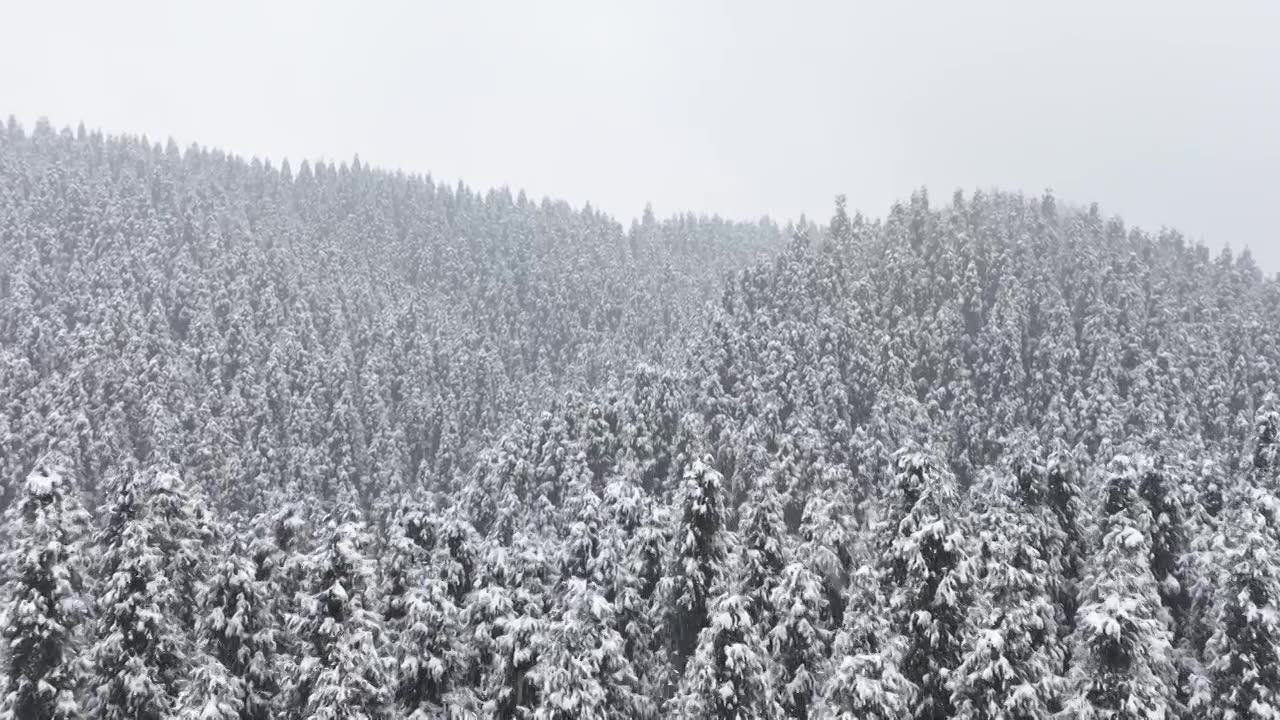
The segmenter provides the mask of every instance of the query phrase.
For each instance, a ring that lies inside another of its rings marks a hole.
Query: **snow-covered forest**
[[[200,719],[567,718],[1280,719],[1280,279],[1266,277],[1251,260],[1055,199],[989,192],[932,197],[922,190],[871,220],[837,203],[828,222],[738,223],[700,216],[644,217],[626,227],[599,211],[348,164],[273,165],[208,149],[10,122],[0,129],[0,504],[4,509],[0,718]]]

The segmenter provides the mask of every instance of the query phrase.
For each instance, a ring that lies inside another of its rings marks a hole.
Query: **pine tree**
[[[439,576],[446,584],[452,601],[461,607],[466,597],[476,586],[480,551],[480,540],[473,526],[465,519],[452,510],[446,510],[437,522],[438,545],[444,552],[433,555],[433,563]]]
[[[103,549],[97,596],[96,641],[89,651],[90,674],[88,685],[94,689],[89,708],[91,716],[108,720],[159,720],[173,716],[179,691],[190,665],[189,642],[174,619],[184,616],[177,609],[191,597],[180,595],[178,588],[194,577],[175,576],[175,565],[180,573],[192,556],[191,540],[171,511],[182,504],[185,493],[179,479],[172,474],[154,471],[124,478],[117,486],[110,524],[97,541]]]
[[[150,539],[164,558],[164,571],[178,596],[184,600],[170,609],[181,630],[188,635],[193,631],[200,605],[189,600],[202,597],[209,572],[209,552],[219,539],[220,529],[209,506],[208,498],[200,488],[194,488],[174,471],[148,471],[140,491],[145,493],[145,513],[149,520]]]
[[[617,481],[607,486],[605,501],[618,529],[625,536],[624,581],[615,598],[617,625],[626,643],[625,653],[639,677],[643,695],[650,699],[661,697],[670,682],[671,667],[668,658],[669,643],[667,621],[668,611],[661,588],[667,555],[672,542],[671,513],[666,505],[643,496],[640,488],[625,481]]]
[[[841,199],[826,231],[801,218],[782,234],[774,224],[646,215],[628,234],[601,212],[345,164],[304,164],[299,172],[214,151],[38,125],[29,135],[12,120],[0,130],[0,507],[10,518],[2,552],[0,717],[169,717],[655,715],[683,679],[691,712],[713,713],[723,686],[734,699],[770,691],[777,709],[751,699],[742,712],[800,714],[828,717],[1040,716],[1066,702],[1064,717],[1274,716],[1276,495],[1280,487],[1280,337],[1280,286],[1243,253],[1209,251],[1169,230],[1151,235],[1051,198],[980,192],[936,208],[922,189],[878,222],[851,216]],[[357,555],[380,560],[346,581],[323,577],[333,541],[321,515],[344,494],[368,510],[369,541]],[[48,447],[67,454],[55,471],[105,512],[97,546],[72,542],[74,498],[35,502],[27,476]],[[1134,444],[1160,452],[1163,462],[1138,464],[1120,505],[1091,518],[1081,508],[1109,502],[1109,476],[1082,472]],[[254,515],[245,553],[228,552],[220,521]],[[752,628],[715,624],[716,606],[741,596]],[[919,463],[892,452],[914,438],[929,440]],[[1003,488],[993,494],[983,473],[995,465]],[[741,646],[744,666],[730,666],[724,649]]]
[[[389,687],[387,669],[382,653],[383,627],[373,596],[373,566],[365,554],[370,538],[360,522],[336,518],[330,520],[323,543],[311,557],[312,574],[310,587],[296,631],[306,645],[294,686],[296,708],[306,720],[373,720],[388,716]]]
[[[439,542],[439,519],[412,504],[398,509],[386,550],[388,557],[382,575],[382,594],[386,610],[384,614],[388,640],[396,648],[395,701],[408,717],[420,719],[442,717],[456,684],[463,682],[461,653],[456,645],[461,640],[460,611],[450,595],[448,583],[439,577],[440,570],[451,563],[448,549]]]
[[[1171,635],[1150,567],[1150,517],[1138,494],[1139,474],[1129,457],[1121,455],[1112,461],[1105,487],[1101,523],[1102,546],[1092,559],[1083,586],[1082,602],[1074,635],[1074,666],[1071,671],[1066,709],[1069,717],[1126,720],[1170,717],[1173,712],[1173,679]]]
[[[914,716],[912,710],[916,687],[899,672],[899,664],[905,649],[899,637],[892,631],[885,612],[888,602],[881,591],[882,582],[876,570],[864,565],[853,574],[853,594],[845,616],[846,622],[833,643],[832,666],[822,687],[814,711],[814,717],[824,720],[906,720]]]
[[[531,712],[540,702],[536,676],[544,634],[547,630],[549,602],[548,582],[555,568],[537,543],[522,534],[516,534],[511,547],[494,544],[489,545],[483,561],[482,579],[467,599],[465,614],[466,634],[472,639],[471,652],[475,712],[485,716],[513,717]]]
[[[1161,600],[1171,615],[1176,642],[1187,636],[1187,614],[1190,606],[1189,583],[1186,577],[1185,558],[1189,550],[1187,519],[1182,500],[1182,489],[1175,479],[1173,469],[1158,458],[1142,467],[1139,494],[1148,506],[1151,517],[1151,571],[1158,584]]]
[[[177,702],[179,710],[175,717],[181,720],[241,720],[246,717],[243,702],[245,695],[242,683],[228,674],[224,665],[215,659],[206,656],[203,661],[197,662]]]
[[[6,535],[11,548],[3,555],[6,576],[0,622],[7,647],[4,653],[9,686],[0,704],[0,719],[67,720],[80,716],[76,638],[89,609],[85,595],[86,565],[84,542],[89,530],[90,518],[80,505],[73,480],[67,474],[68,460],[58,456],[42,457],[26,481],[18,501],[6,513]]]
[[[965,639],[963,659],[949,681],[956,718],[994,720],[1002,718],[1049,719],[1056,697],[1058,674],[1063,662],[1058,635],[1050,565],[1040,553],[1045,532],[1038,517],[1024,505],[1018,477],[996,471],[980,485],[987,504],[981,509],[976,551],[971,559],[976,599],[970,611],[970,630]]]
[[[904,635],[907,647],[900,667],[905,678],[919,688],[913,716],[919,720],[932,720],[951,717],[954,713],[947,681],[960,662],[968,602],[968,588],[963,535],[956,513],[958,502],[953,477],[933,459],[918,452],[899,452],[895,482],[890,498],[890,514],[880,530],[880,560],[895,632]]]
[[[304,641],[294,632],[300,625],[309,571],[309,558],[305,551],[311,544],[312,516],[301,502],[284,502],[272,511],[256,514],[250,522],[253,535],[249,542],[255,581],[260,584],[266,612],[270,618],[271,635],[275,643],[275,675],[281,690],[281,701],[287,697],[291,683],[297,674],[297,661],[303,654]]]
[[[1257,488],[1242,494],[1229,522],[1225,524],[1226,546],[1221,556],[1222,584],[1218,590],[1217,627],[1207,649],[1213,694],[1204,707],[1225,720],[1280,717],[1280,569],[1275,552],[1280,531],[1280,503],[1270,492]]]
[[[836,208],[828,227],[828,232],[832,240],[838,243],[848,243],[852,237],[852,226],[847,211],[847,197],[842,194],[836,196]]]
[[[637,584],[628,566],[624,542],[614,521],[636,527],[641,520],[633,515],[638,511],[612,482],[605,488],[610,502],[604,503],[594,489],[600,475],[588,472],[571,479],[565,510],[570,519],[563,547],[554,605],[544,631],[538,636],[537,665],[530,671],[538,685],[536,717],[565,718],[580,714],[589,717],[642,717],[649,713],[650,705],[641,692],[642,682],[627,650],[625,621],[642,622],[647,619],[638,605]],[[632,638],[645,642],[650,633],[645,629],[633,628]]]
[[[741,524],[742,552],[738,562],[742,590],[751,602],[753,616],[765,627],[771,627],[774,620],[771,609],[772,594],[786,563],[783,547],[783,536],[785,529],[783,522],[781,498],[770,476],[766,475],[758,484],[745,507]]]
[[[1280,394],[1272,393],[1266,398],[1255,422],[1254,445],[1252,460],[1252,471],[1255,477],[1254,483],[1269,488],[1274,492],[1280,492]]]
[[[214,677],[209,667],[197,670],[208,675],[208,688],[226,686],[231,688],[238,717],[244,720],[266,720],[279,714],[283,709],[277,702],[281,687],[277,660],[276,619],[270,609],[269,586],[255,577],[255,568],[252,562],[238,554],[238,542],[215,568],[206,591],[203,614],[196,622],[196,636],[203,649],[221,668],[222,677]]]
[[[829,651],[829,632],[824,626],[826,599],[821,579],[803,563],[793,562],[782,570],[769,600],[769,616],[775,620],[766,639],[772,661],[780,674],[775,691],[780,696],[780,703],[786,717],[804,720],[809,717],[813,698],[822,680],[823,667]]]
[[[559,616],[543,636],[536,670],[539,703],[532,717],[548,720],[604,720],[618,717],[641,718],[651,716],[649,702],[640,692],[640,681],[625,651],[625,640],[616,628],[616,610],[594,583],[582,578],[572,578],[562,587]]]
[[[676,693],[668,702],[665,712],[666,716],[686,720],[700,719],[717,720],[773,720],[782,716],[767,668],[767,657],[750,614],[750,602],[741,594],[727,593],[713,598],[708,624],[700,633],[696,651],[686,667]]]
[[[388,528],[383,560],[380,564],[380,594],[385,603],[384,616],[389,634],[394,635],[406,613],[405,598],[410,589],[418,586],[427,574],[431,555],[436,549],[436,526],[430,514],[409,501],[409,497],[400,497],[401,506],[395,509]]]
[[[1060,610],[1060,633],[1064,636],[1074,630],[1079,602],[1079,590],[1078,585],[1085,561],[1085,545],[1082,527],[1083,516],[1075,462],[1068,452],[1059,449],[1050,455],[1046,470],[1047,494],[1046,501],[1056,521],[1063,544],[1058,556],[1056,565],[1060,568],[1057,582],[1057,600]],[[1071,650],[1068,645],[1064,649],[1069,659]]]
[[[466,680],[459,675],[461,662],[454,644],[459,640],[459,611],[448,595],[446,583],[436,578],[423,578],[417,586],[408,590],[401,599],[401,628],[396,641],[397,673],[396,700],[408,717],[417,720],[442,716],[456,684]]]
[[[693,461],[685,471],[681,491],[682,518],[677,534],[670,580],[671,585],[666,594],[671,598],[670,614],[671,641],[675,658],[680,662],[689,657],[699,642],[698,637],[708,620],[710,599],[718,583],[725,581],[724,571],[727,549],[724,533],[724,516],[720,474],[712,468],[710,457]]]
[[[1193,616],[1194,560],[1191,544],[1190,518],[1184,500],[1186,489],[1181,479],[1183,468],[1159,455],[1142,463],[1139,493],[1147,506],[1151,517],[1151,551],[1149,565],[1156,580],[1161,600],[1168,614],[1174,652],[1172,659],[1177,673],[1176,701],[1179,706],[1188,705],[1198,685],[1204,685],[1204,672],[1196,652],[1195,643],[1207,633],[1196,625],[1197,618]]]
[[[800,543],[794,555],[821,579],[826,600],[823,621],[827,629],[833,631],[843,625],[846,600],[845,591],[854,568],[854,551],[857,535],[855,528],[858,522],[856,505],[850,498],[851,477],[838,476],[834,487],[815,491],[806,501],[800,524]]]

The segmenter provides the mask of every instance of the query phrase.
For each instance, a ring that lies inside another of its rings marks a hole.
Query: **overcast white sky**
[[[1063,201],[1090,202],[1150,230],[1169,225],[1211,245],[1250,246],[1263,269],[1280,272],[1280,46],[1280,1],[994,2],[632,2],[368,2],[41,2],[5,2],[0,14],[0,114],[126,132],[220,147],[251,156],[361,160],[482,187],[504,185],[600,207],[627,221],[651,201],[659,215],[690,209],[743,218],[829,217],[834,194],[847,193],[851,206],[876,216],[923,184],[943,203],[955,188],[996,187],[1038,192],[1051,187]]]

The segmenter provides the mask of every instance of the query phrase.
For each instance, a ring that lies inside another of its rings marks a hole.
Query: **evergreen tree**
[[[149,520],[150,539],[164,558],[164,571],[181,601],[170,609],[182,632],[189,636],[194,629],[200,606],[191,600],[203,597],[209,572],[210,551],[218,541],[221,530],[210,508],[207,496],[198,488],[194,488],[179,475],[170,471],[148,471],[140,490],[145,493],[145,512]],[[117,518],[113,517],[112,525],[107,528],[108,536],[113,532]]]
[[[1060,575],[1057,579],[1057,600],[1060,611],[1059,628],[1063,636],[1074,630],[1079,602],[1079,581],[1084,568],[1086,550],[1082,526],[1083,514],[1075,462],[1067,452],[1059,450],[1051,454],[1046,470],[1047,490],[1047,503],[1056,521],[1063,542],[1057,562]],[[1069,659],[1071,650],[1069,645],[1064,648]]]
[[[437,542],[443,552],[434,554],[433,563],[439,576],[446,584],[451,599],[457,606],[463,604],[466,597],[476,586],[477,581],[480,547],[480,541],[473,526],[463,518],[450,510],[445,510],[437,525],[438,538]]]
[[[183,616],[178,607],[190,601],[178,591],[185,578],[173,576],[176,564],[180,572],[192,556],[190,535],[179,526],[173,509],[182,505],[185,492],[178,477],[168,473],[153,471],[123,478],[117,485],[110,523],[98,540],[102,553],[97,596],[95,641],[88,654],[91,670],[87,685],[94,690],[88,707],[91,716],[108,720],[160,720],[174,715],[180,686],[190,669],[189,642],[174,619]]]
[[[196,636],[203,649],[222,669],[212,668],[208,662],[196,670],[206,678],[206,693],[226,686],[232,693],[229,703],[237,708],[236,717],[246,720],[265,720],[280,714],[284,708],[278,703],[281,687],[278,675],[276,634],[277,620],[270,611],[271,603],[267,585],[255,577],[255,567],[249,560],[238,555],[238,542],[215,568],[208,582],[204,604],[204,613],[196,623]]]
[[[625,653],[639,677],[643,695],[650,699],[661,697],[670,683],[671,666],[668,660],[668,611],[661,589],[666,558],[672,541],[671,514],[665,505],[643,497],[636,486],[621,481],[610,484],[606,491],[606,505],[616,520],[617,527],[628,539],[625,548],[625,582],[616,595],[617,625],[626,643]]]
[[[1043,531],[1040,520],[1022,503],[1019,478],[994,472],[981,486],[988,501],[980,514],[981,524],[972,561],[976,600],[970,610],[970,628],[964,643],[963,659],[950,680],[955,717],[988,720],[1003,718],[1049,719],[1056,699],[1058,673],[1063,662],[1058,635],[1050,565],[1041,554]]]
[[[540,704],[534,716],[563,719],[580,713],[590,717],[641,717],[650,714],[650,704],[642,694],[642,682],[630,656],[624,631],[626,623],[644,623],[646,618],[638,602],[636,579],[631,576],[622,539],[612,524],[615,520],[634,526],[640,522],[634,507],[625,507],[621,489],[610,483],[607,505],[593,490],[596,475],[587,474],[571,488],[567,511],[572,515],[561,563],[561,576],[553,616],[540,640],[538,667],[534,670],[538,678]],[[651,636],[647,628],[631,628],[632,637],[643,643]],[[639,646],[641,657],[646,656],[644,645]]]
[[[1171,717],[1174,699],[1171,635],[1150,567],[1150,517],[1139,496],[1139,471],[1128,457],[1121,455],[1112,460],[1105,486],[1100,530],[1102,537],[1101,547],[1091,560],[1083,586],[1083,600],[1074,637],[1075,650],[1066,710],[1070,717],[1131,719]]]
[[[844,194],[836,196],[836,208],[828,227],[829,236],[837,243],[850,241],[852,234],[852,227],[847,210],[847,198]]]
[[[1192,607],[1195,563],[1191,550],[1189,518],[1184,500],[1187,490],[1181,479],[1182,468],[1158,455],[1142,464],[1139,492],[1151,515],[1151,543],[1150,568],[1156,580],[1161,600],[1168,614],[1174,649],[1173,660],[1177,674],[1176,701],[1179,706],[1187,706],[1197,685],[1204,684],[1203,672],[1194,644],[1207,633],[1197,626]]]
[[[821,579],[826,600],[823,621],[828,630],[834,630],[842,626],[846,602],[845,591],[854,568],[854,553],[857,535],[856,528],[858,522],[856,505],[850,498],[852,477],[840,476],[834,487],[815,491],[806,502],[799,528],[800,540],[795,556]]]
[[[599,211],[372,169],[359,162],[281,167],[216,151],[39,125],[28,134],[12,120],[0,128],[0,509],[6,510],[0,717],[562,716],[732,712],[846,717],[1041,716],[1065,703],[1063,716],[1273,715],[1272,583],[1279,464],[1280,286],[1243,253],[1213,253],[1171,231],[1150,234],[1050,197],[981,192],[936,207],[922,189],[878,221],[852,217],[839,199],[829,226],[757,224],[649,213],[628,232]],[[105,528],[86,557],[69,477]],[[319,520],[333,504],[365,508],[355,542]],[[1163,459],[1118,465],[1113,477],[1083,472],[1136,445]],[[252,517],[243,554],[221,535],[242,514]],[[48,448],[66,457],[31,476]],[[929,440],[922,452],[892,453],[915,438]]]
[[[179,711],[175,717],[181,720],[239,720],[245,716],[243,701],[245,696],[243,684],[230,676],[222,663],[206,656],[203,661],[195,663],[192,673],[177,701]]]
[[[693,461],[685,471],[680,498],[682,517],[676,537],[668,595],[671,599],[670,614],[671,641],[674,655],[678,663],[689,657],[699,642],[699,635],[709,620],[709,602],[718,583],[724,582],[724,566],[727,550],[724,534],[724,517],[721,476],[711,465],[710,457]]]
[[[765,476],[758,484],[743,510],[742,529],[742,553],[738,561],[742,589],[752,604],[753,615],[766,627],[771,627],[774,620],[772,612],[772,594],[786,563],[783,546],[785,527],[783,523],[781,498],[770,476]]]
[[[1186,574],[1186,556],[1189,550],[1187,519],[1182,499],[1182,489],[1174,477],[1173,469],[1158,458],[1145,464],[1141,471],[1139,494],[1146,503],[1151,516],[1151,571],[1157,582],[1162,602],[1168,610],[1172,619],[1175,642],[1187,636],[1187,615],[1190,605],[1189,584]]]
[[[536,673],[539,685],[539,704],[532,717],[553,720],[625,718],[640,718],[652,716],[649,701],[640,694],[640,681],[625,651],[625,638],[615,629],[616,613],[614,607],[592,582],[581,578],[573,578],[563,588],[560,615],[544,636]]]
[[[254,536],[248,541],[255,575],[265,606],[264,610],[271,619],[270,630],[275,646],[275,677],[281,691],[279,699],[286,700],[292,681],[297,675],[297,660],[304,655],[304,640],[297,635],[305,603],[310,559],[306,552],[312,540],[311,516],[301,503],[286,502],[279,505],[274,511],[255,514],[250,524]]]
[[[832,666],[815,706],[814,717],[825,720],[906,720],[914,716],[912,710],[916,687],[901,674],[898,668],[904,651],[900,638],[893,633],[884,611],[888,603],[880,589],[882,584],[875,569],[863,565],[853,576],[853,597],[845,614],[846,622],[833,643]]]
[[[779,674],[776,689],[785,717],[803,720],[809,717],[814,696],[820,684],[830,642],[829,633],[823,623],[826,601],[821,580],[804,563],[794,562],[784,568],[772,593],[768,607],[775,624],[768,631],[767,643],[772,661]]]
[[[1255,422],[1254,445],[1252,460],[1252,471],[1256,478],[1255,483],[1271,488],[1275,492],[1280,490],[1277,484],[1280,483],[1280,395],[1272,393],[1268,396]]]
[[[388,641],[394,646],[396,665],[394,694],[400,709],[410,718],[442,717],[451,696],[465,679],[462,675],[463,657],[457,645],[461,639],[460,611],[450,595],[448,583],[438,576],[440,569],[450,564],[449,550],[439,542],[438,518],[415,506],[401,506],[389,531],[388,556],[382,575],[382,592]]]
[[[698,717],[713,720],[770,720],[782,717],[782,711],[777,702],[768,669],[766,652],[756,632],[748,600],[740,594],[726,593],[713,599],[708,625],[700,633],[696,653],[690,658],[676,693],[667,704],[666,716],[690,720]]]
[[[401,499],[402,505],[395,510],[388,527],[383,560],[380,564],[380,594],[385,603],[384,615],[388,633],[393,635],[399,631],[401,622],[406,613],[406,594],[413,588],[419,586],[427,575],[431,555],[436,549],[436,529],[434,521],[430,514],[414,504],[410,504],[406,497]]]
[[[396,700],[408,717],[417,720],[442,716],[456,688],[455,684],[466,681],[460,674],[461,660],[454,644],[459,640],[459,610],[450,599],[444,582],[434,578],[425,578],[420,585],[407,591],[401,601],[402,613],[401,628],[396,641],[397,673]]]
[[[548,581],[555,568],[538,546],[523,535],[516,535],[510,548],[492,544],[484,555],[482,580],[466,600],[466,634],[475,641],[471,648],[473,701],[475,711],[485,716],[515,717],[532,712],[540,703],[537,675],[549,607]]]
[[[87,614],[85,540],[89,530],[89,516],[80,506],[73,480],[67,474],[68,460],[53,455],[42,458],[27,478],[20,498],[6,513],[6,534],[10,549],[4,554],[5,583],[0,621],[4,639],[8,689],[0,703],[0,719],[65,720],[80,717],[77,631]]]
[[[1240,501],[1226,524],[1226,546],[1221,557],[1222,585],[1218,591],[1217,629],[1208,646],[1212,693],[1201,708],[1225,719],[1280,717],[1280,570],[1275,553],[1280,522],[1280,502],[1266,490],[1257,489],[1241,494]]]
[[[880,560],[894,631],[904,636],[907,646],[900,666],[904,677],[918,688],[913,717],[922,720],[950,718],[954,713],[947,681],[960,662],[968,605],[968,585],[963,536],[957,513],[958,501],[953,477],[934,460],[921,452],[907,451],[898,453],[896,481],[889,497],[890,513],[880,532]]]
[[[331,519],[323,543],[311,557],[312,574],[310,586],[296,631],[305,644],[294,687],[294,707],[301,717],[310,720],[370,720],[389,716],[389,679],[382,651],[383,629],[373,596],[373,565],[365,554],[370,538],[360,522]]]

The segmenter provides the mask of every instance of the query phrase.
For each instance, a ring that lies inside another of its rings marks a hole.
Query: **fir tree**
[[[370,537],[359,522],[335,519],[330,521],[323,544],[314,553],[311,560],[312,578],[296,631],[305,644],[294,687],[296,710],[307,720],[371,720],[388,716],[390,695],[387,670],[382,653],[382,622],[373,599],[373,566],[365,554]]]
[[[918,452],[900,452],[897,459],[897,474],[890,502],[889,515],[880,532],[881,565],[893,621],[893,631],[904,635],[907,647],[901,664],[902,674],[918,688],[914,716],[920,720],[930,720],[950,717],[954,714],[947,682],[960,661],[968,607],[968,584],[962,531],[956,513],[958,503],[953,477],[928,456]]]
[[[511,549],[497,544],[489,547],[483,562],[483,579],[467,600],[465,621],[468,637],[472,638],[473,703],[479,713],[486,716],[512,717],[531,712],[540,702],[536,675],[547,622],[549,603],[547,582],[555,567],[535,544],[522,535],[515,535]]]
[[[1083,600],[1074,637],[1074,664],[1070,678],[1066,712],[1073,718],[1111,718],[1131,720],[1172,716],[1174,698],[1171,635],[1150,568],[1149,515],[1138,494],[1139,474],[1132,461],[1122,454],[1112,461],[1105,487],[1101,523],[1102,545],[1091,561],[1083,586]]]
[[[1254,483],[1271,488],[1273,492],[1280,491],[1276,484],[1280,482],[1280,394],[1273,394],[1267,397],[1255,421],[1254,444],[1252,459],[1252,471],[1255,477]]]
[[[196,663],[177,702],[179,710],[176,716],[179,720],[240,720],[245,716],[243,683],[229,675],[221,662],[207,656],[201,661]]]
[[[276,632],[277,620],[271,612],[271,599],[268,594],[269,586],[255,577],[255,566],[247,559],[239,556],[237,543],[216,567],[205,591],[204,614],[196,622],[196,637],[213,661],[221,665],[223,677],[209,675],[214,671],[207,667],[197,670],[206,674],[209,688],[226,686],[232,689],[238,717],[244,720],[266,720],[281,713],[284,708],[278,703],[281,687],[278,675]]]
[[[752,614],[766,627],[772,626],[774,620],[771,601],[774,588],[786,564],[783,547],[784,530],[781,499],[771,477],[765,476],[757,485],[744,509],[741,532],[742,536],[742,552],[738,562],[742,590],[752,603]]]
[[[708,605],[717,584],[724,581],[724,567],[727,551],[724,535],[724,518],[721,477],[711,466],[710,457],[692,461],[685,472],[681,490],[682,518],[675,540],[671,585],[667,593],[671,600],[671,640],[674,654],[679,662],[688,657],[699,642],[698,638],[708,619]]]
[[[85,593],[86,565],[84,542],[89,530],[89,516],[80,506],[73,480],[67,475],[67,459],[48,455],[40,460],[27,478],[20,499],[6,512],[6,537],[11,544],[3,559],[8,578],[4,588],[0,624],[3,629],[8,689],[0,703],[0,719],[65,720],[80,717],[77,632],[90,607]]]
[[[768,669],[766,652],[756,632],[748,600],[740,594],[727,593],[713,599],[708,625],[700,633],[696,652],[690,659],[675,695],[668,702],[665,713],[669,717],[685,719],[704,718],[711,720],[771,720],[782,717],[782,711],[777,702]]]
[[[822,687],[815,708],[814,717],[824,720],[904,720],[913,717],[912,709],[915,696],[915,686],[900,673],[899,666],[904,649],[899,638],[892,630],[885,613],[888,603],[881,590],[881,581],[876,570],[863,565],[853,575],[853,596],[845,614],[846,622],[833,643],[832,666]]]
[[[396,701],[409,718],[417,720],[442,716],[457,683],[466,682],[460,671],[461,660],[454,644],[460,639],[459,611],[449,597],[446,584],[435,578],[424,578],[419,585],[408,590],[401,599],[401,628],[396,641],[397,672]]]
[[[182,680],[189,671],[189,642],[173,619],[183,615],[177,609],[189,600],[178,592],[184,578],[173,576],[174,564],[193,554],[174,551],[182,544],[191,545],[188,533],[176,526],[174,509],[182,504],[183,491],[178,477],[161,471],[124,478],[118,485],[109,526],[99,539],[102,551],[94,645],[88,650],[91,669],[88,685],[94,689],[89,705],[90,715],[107,720],[159,720],[174,715]]]
[[[1280,570],[1275,551],[1280,528],[1280,502],[1266,490],[1255,489],[1241,494],[1238,505],[1225,525],[1226,545],[1221,557],[1222,585],[1218,591],[1217,630],[1209,642],[1208,652],[1212,691],[1203,708],[1226,720],[1280,717]]]
[[[766,639],[772,661],[780,675],[775,689],[786,717],[803,720],[809,717],[813,698],[821,682],[830,642],[829,632],[824,626],[826,600],[822,582],[804,563],[794,562],[785,567],[780,574],[768,605],[774,623]]]
[[[975,553],[971,559],[976,599],[970,610],[970,630],[965,637],[963,659],[949,681],[956,718],[991,720],[1003,718],[1044,719],[1051,717],[1058,689],[1057,676],[1063,662],[1058,635],[1050,565],[1041,554],[1044,531],[1039,519],[1022,503],[1019,479],[996,471],[980,486],[987,503],[982,509]]]
[[[651,716],[650,702],[640,693],[640,681],[625,651],[625,639],[616,629],[616,610],[594,584],[582,578],[573,578],[563,587],[560,614],[542,637],[543,643],[536,669],[539,705],[534,710],[532,717],[549,720],[604,720],[617,717],[640,718]]]
[[[1187,519],[1182,500],[1182,489],[1173,476],[1173,469],[1161,460],[1157,459],[1141,469],[1139,494],[1146,503],[1151,516],[1151,571],[1158,584],[1161,599],[1172,617],[1175,642],[1187,636],[1187,614],[1190,606],[1189,583],[1185,574],[1185,558],[1189,550]]]
[[[1067,452],[1059,450],[1051,454],[1046,469],[1047,494],[1046,501],[1056,521],[1063,544],[1058,554],[1059,576],[1056,580],[1057,588],[1057,600],[1060,610],[1060,633],[1064,636],[1074,630],[1079,600],[1079,590],[1078,585],[1083,569],[1086,551],[1082,526],[1083,516],[1075,461]],[[1069,646],[1065,648],[1068,659],[1071,651]]]

